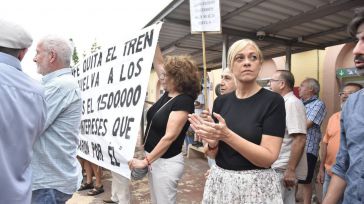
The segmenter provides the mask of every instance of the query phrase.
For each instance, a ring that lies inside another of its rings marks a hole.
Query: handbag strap
[[[153,116],[150,123],[147,131],[145,140],[144,141],[143,145],[145,145],[145,144],[147,140],[149,135],[149,131],[153,122],[153,120],[158,112],[164,107],[173,99],[179,95],[175,96],[170,99],[164,104],[163,103],[163,107],[162,105]]]

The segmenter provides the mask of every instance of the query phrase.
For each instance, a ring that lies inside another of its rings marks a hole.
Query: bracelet
[[[149,170],[152,170],[152,166],[149,164],[151,164],[147,156],[145,156],[145,160],[146,160],[149,167]]]
[[[210,150],[214,150],[218,148],[218,145],[214,146],[216,147],[211,147],[208,143],[208,149]]]
[[[147,156],[145,156],[145,160],[147,161],[148,168],[149,166],[149,171],[151,171],[152,170],[151,163]]]
[[[151,165],[150,161],[146,155],[145,157],[146,162],[147,160],[147,165],[150,166]]]

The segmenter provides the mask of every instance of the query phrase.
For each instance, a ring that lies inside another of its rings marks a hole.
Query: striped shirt
[[[325,117],[326,113],[326,109],[325,104],[316,96],[314,96],[309,99],[303,102],[305,106],[306,110],[306,115],[308,120],[313,122],[313,126],[307,129],[306,152],[310,153],[316,156],[318,156],[319,146],[321,140],[322,134],[320,128],[321,125]]]

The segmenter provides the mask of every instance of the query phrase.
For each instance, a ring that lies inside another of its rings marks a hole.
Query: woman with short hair
[[[271,164],[278,158],[285,130],[285,108],[283,98],[279,95],[263,88],[258,84],[256,80],[261,69],[263,58],[262,53],[256,43],[248,39],[244,39],[236,42],[230,47],[228,54],[228,60],[229,66],[236,80],[236,91],[219,96],[214,102],[213,109],[213,114],[214,120],[205,121],[197,115],[191,115],[189,120],[193,128],[198,135],[208,143],[209,151],[216,151],[216,164],[212,167],[206,182],[204,192],[202,203],[283,203],[281,196],[279,180],[276,173],[270,168]]]

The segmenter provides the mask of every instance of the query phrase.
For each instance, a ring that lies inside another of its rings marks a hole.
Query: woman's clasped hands
[[[215,123],[211,116],[204,111],[201,115],[191,114],[189,114],[189,119],[188,119],[191,124],[192,129],[194,130],[198,137],[199,137],[207,142],[211,145],[214,143],[216,144],[217,141],[227,139],[229,136],[230,130],[226,125],[224,118],[220,117],[222,116],[216,113],[213,113],[214,117],[218,120],[218,123]]]

